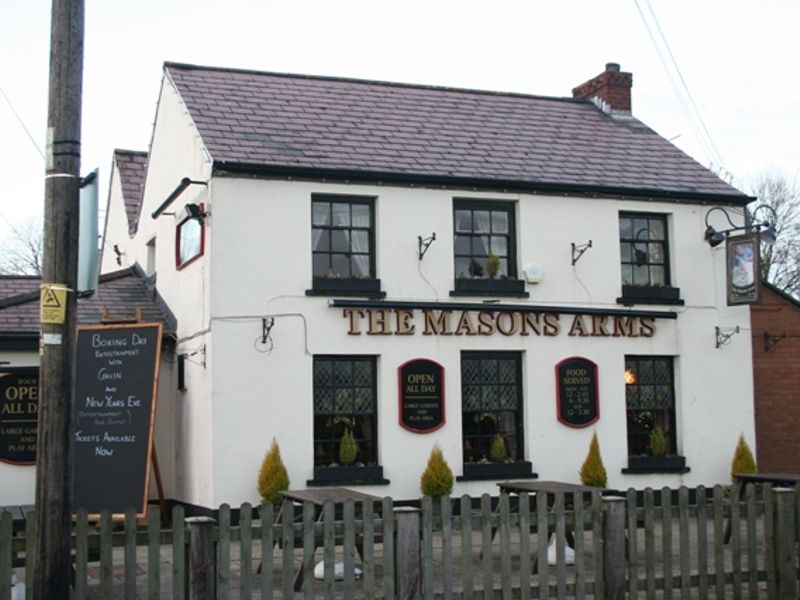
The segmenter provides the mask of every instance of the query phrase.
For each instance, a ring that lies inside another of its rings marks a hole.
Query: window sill
[[[639,474],[662,473],[686,473],[690,471],[690,467],[686,467],[685,457],[676,455],[669,456],[628,456],[628,467],[622,469],[622,474]]]
[[[464,463],[463,468],[463,475],[456,478],[457,481],[488,480],[523,479],[533,479],[538,478],[538,474],[532,471],[532,463],[528,461],[521,461],[509,463]]]
[[[672,287],[662,287],[634,286],[622,285],[622,296],[616,299],[617,303],[625,305],[640,304],[684,305],[684,301],[680,297],[680,289]]]
[[[529,293],[525,289],[525,283],[523,280],[509,279],[456,279],[454,285],[454,290],[450,292],[450,296],[496,296],[529,297]]]
[[[381,290],[381,283],[380,279],[339,279],[313,278],[312,288],[305,292],[307,296],[329,296],[333,295],[342,296],[346,296],[365,297],[375,299],[380,299],[385,297],[386,293]]]
[[[383,470],[382,466],[341,466],[337,467],[314,467],[314,479],[307,480],[306,485],[320,487],[329,486],[352,485],[387,485],[391,482],[383,477]]]

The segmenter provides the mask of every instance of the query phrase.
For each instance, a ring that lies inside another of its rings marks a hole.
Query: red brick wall
[[[771,471],[800,473],[800,306],[772,290],[764,286],[761,304],[752,306],[751,312],[756,432],[756,457],[759,470],[765,472]],[[787,335],[765,352],[765,332],[772,336]]]

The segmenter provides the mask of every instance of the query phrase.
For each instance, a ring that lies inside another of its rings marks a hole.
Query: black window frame
[[[381,282],[376,276],[376,245],[375,196],[340,195],[336,194],[311,194],[311,225],[312,245],[311,250],[312,288],[306,291],[306,295],[329,295],[356,296],[374,298],[382,298],[386,296],[381,290]],[[318,256],[327,256],[329,266],[333,268],[333,260],[335,255],[348,257],[349,273],[345,276],[323,276],[315,274],[315,264]],[[349,204],[350,223],[346,225],[336,225],[332,224],[333,204]],[[352,225],[352,210],[355,205],[369,207],[369,225],[365,227]],[[369,260],[369,277],[353,277],[353,256],[367,256]],[[332,220],[327,224],[314,224],[315,204],[328,203]],[[366,252],[353,251],[352,236],[353,231],[368,233],[368,248]],[[333,232],[347,232],[349,247],[347,251],[333,251]],[[314,231],[322,231],[327,238],[327,250],[321,250],[314,247]]]
[[[675,361],[673,356],[663,355],[625,355],[625,374],[626,443],[628,456],[628,469],[623,469],[623,473],[650,472],[687,472],[685,458],[678,453],[678,439],[676,421]],[[667,441],[667,453],[662,456],[654,456],[650,447],[650,435],[657,425],[661,428]],[[658,406],[659,398],[666,395],[668,406]]]
[[[462,453],[463,465],[463,475],[457,480],[485,480],[536,477],[530,462],[525,460],[525,440],[523,362],[523,353],[518,351],[462,351],[460,356],[461,378]],[[514,428],[515,457],[507,462],[492,463],[489,458],[488,454],[492,439],[497,432],[497,425],[494,432],[486,433],[471,431],[473,422],[477,423],[478,430],[484,426],[475,420],[475,416],[488,415],[482,421],[488,426],[493,419],[495,424],[499,422],[501,413],[514,415]],[[477,388],[478,393],[483,397],[489,387],[496,387],[497,408],[493,410],[482,406],[479,410],[466,409],[467,395]],[[512,409],[503,409],[500,405],[501,387],[514,387],[516,397],[516,407]],[[513,361],[513,383],[501,381],[499,361]],[[485,377],[483,361],[494,361],[498,362],[495,380]],[[478,361],[478,378],[473,377],[468,373],[467,361]],[[475,446],[482,457],[476,460]]]
[[[312,403],[313,423],[312,430],[314,465],[314,479],[308,481],[308,485],[375,484],[388,484],[383,478],[383,470],[378,461],[379,432],[378,427],[378,357],[374,355],[360,355],[356,354],[342,355],[320,354],[312,358]],[[338,465],[339,443],[344,432],[348,427],[359,445],[359,451],[354,465]],[[370,390],[370,412],[356,411],[354,404],[358,390]],[[352,375],[355,363],[369,363],[369,382],[365,384],[356,382]],[[336,379],[337,366],[350,363],[351,379],[348,383],[339,383]],[[340,390],[349,392],[349,400],[341,400],[349,403],[351,410],[339,410],[337,397]],[[321,382],[322,363],[331,363],[331,382]],[[328,395],[332,404],[330,411],[318,411],[319,403],[325,401],[323,395]],[[323,419],[332,420],[329,431],[320,431],[320,424]],[[364,423],[369,423],[370,437],[366,437]],[[365,415],[367,420],[360,424],[358,420]],[[349,427],[346,419],[352,419]]]
[[[668,214],[630,211],[621,211],[618,216],[620,255],[620,274],[622,285],[622,295],[616,302],[623,304],[641,303],[646,304],[673,304],[682,305],[679,288],[672,287],[671,257]],[[637,268],[646,267],[647,282],[636,281]],[[653,273],[655,269],[661,269],[663,273],[663,281],[654,281]],[[622,222],[627,219],[631,221],[629,227],[624,227]],[[623,230],[630,230],[631,234],[627,236],[623,235]],[[628,281],[625,273],[629,268],[631,275]],[[660,228],[662,235],[657,235]],[[659,224],[654,228],[653,223]]]
[[[449,295],[454,296],[469,296],[497,295],[522,297],[528,297],[523,280],[518,279],[517,243],[516,234],[516,203],[512,201],[454,198],[453,203],[453,245],[454,289]],[[506,241],[506,254],[498,257],[506,259],[506,275],[494,278],[482,276],[485,266],[476,262],[481,270],[481,276],[464,276],[458,265],[459,259],[470,258],[470,268],[475,258],[483,259],[483,254],[476,254],[473,250],[473,238],[488,237],[487,257],[493,253],[492,237],[504,237]],[[485,232],[475,232],[473,217],[469,218],[471,223],[469,232],[459,232],[457,213],[461,211],[489,211],[489,230]],[[507,219],[507,232],[494,232],[491,212],[503,212]],[[470,251],[466,252],[460,249],[459,238],[469,238]]]

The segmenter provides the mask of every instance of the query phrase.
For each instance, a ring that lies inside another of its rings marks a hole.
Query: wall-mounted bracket
[[[432,242],[436,240],[436,235],[434,231],[429,237],[423,238],[422,236],[418,236],[418,257],[420,261],[424,256]]]
[[[584,253],[587,250],[592,247],[592,240],[590,239],[587,243],[583,244],[576,244],[573,242],[571,242],[571,249],[572,257],[571,264],[574,266],[578,261]]]
[[[716,346],[714,346],[718,349],[722,346],[727,344],[732,336],[736,334],[740,333],[740,326],[721,328],[717,326],[715,328]]]
[[[780,342],[781,340],[786,338],[787,336],[785,332],[780,335],[772,335],[765,331],[764,334],[764,351],[768,352]]]

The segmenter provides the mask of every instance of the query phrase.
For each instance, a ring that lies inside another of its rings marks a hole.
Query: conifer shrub
[[[289,479],[287,471],[282,461],[279,446],[275,438],[273,438],[271,446],[264,459],[261,466],[258,477],[258,490],[263,502],[269,502],[273,504],[280,504],[281,500],[280,491],[289,489]]]
[[[500,265],[500,260],[498,256],[493,254],[489,254],[487,258],[486,266],[487,274],[491,279],[495,279],[499,271]]]
[[[583,485],[605,488],[607,485],[607,473],[602,461],[596,430],[593,434],[587,456],[580,470],[580,478]]]
[[[665,456],[668,452],[668,441],[663,431],[660,426],[656,426],[651,432],[650,437],[650,443],[651,451],[653,456]]]
[[[498,433],[493,437],[490,449],[490,459],[494,462],[503,462],[507,457],[507,451],[505,441],[502,435]]]
[[[735,474],[754,474],[758,472],[757,465],[751,450],[746,441],[743,434],[741,433],[735,451],[731,466],[731,474],[733,479]]]
[[[450,495],[453,488],[453,474],[443,455],[444,454],[437,443],[432,450],[426,468],[423,473],[420,481],[421,491],[424,496],[429,496],[435,499]]]
[[[352,465],[356,459],[358,451],[358,445],[352,434],[351,430],[347,427],[340,441],[339,454],[340,464],[347,466],[348,465]]]

